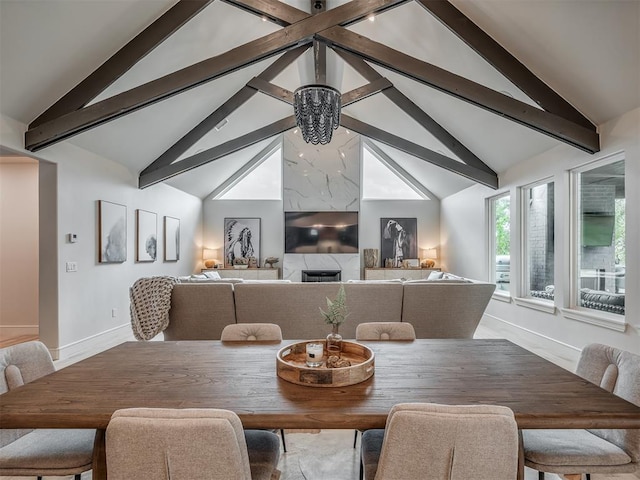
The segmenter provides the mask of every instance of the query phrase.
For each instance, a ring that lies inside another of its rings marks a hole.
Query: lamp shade
[[[217,256],[218,251],[214,249],[209,249],[205,248],[204,250],[203,248],[203,257],[202,255],[203,260],[211,259],[215,259],[218,255]]]
[[[426,249],[422,249],[421,253],[421,257],[423,258],[430,259],[436,259],[438,258],[437,251],[435,248],[430,248]]]

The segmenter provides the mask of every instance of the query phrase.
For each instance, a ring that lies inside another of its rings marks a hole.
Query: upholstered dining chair
[[[279,325],[271,323],[241,323],[239,324],[231,324],[224,327],[221,334],[221,341],[282,341],[282,333]]]
[[[416,335],[415,330],[412,324],[407,322],[368,322],[358,324],[356,328],[356,340],[368,341],[383,340],[416,340]]]
[[[240,341],[282,341],[282,333],[279,325],[271,323],[241,323],[239,324],[229,324],[224,327],[221,334],[221,341],[227,342]],[[283,429],[279,429],[282,441],[283,451],[287,452],[285,436]]]
[[[407,322],[365,322],[357,325],[356,330],[356,340],[365,341],[389,340],[406,341],[411,341],[416,339],[416,335],[415,330],[412,324]],[[356,448],[358,435],[359,430],[355,430],[353,448]]]
[[[276,435],[267,431],[250,430],[244,431],[240,418],[232,411],[216,409],[187,409],[134,408],[115,411],[107,427],[106,436],[106,460],[109,480],[190,480],[194,479],[211,480],[269,480],[274,476],[279,458],[279,441]]]
[[[523,441],[525,465],[538,471],[540,480],[544,479],[544,472],[565,474],[565,478],[580,479],[584,473],[589,480],[591,473],[600,473],[611,474],[636,472],[640,467],[640,430],[523,430]],[[640,405],[640,356],[608,346],[600,344],[592,344],[584,347],[577,365],[576,374],[610,392],[636,405]]]
[[[57,429],[22,429],[18,430],[2,429],[0,433],[0,476],[37,476],[39,480],[44,476],[55,476],[74,475],[76,480],[80,480],[82,472],[91,470],[93,457],[95,430],[81,429],[77,430]],[[31,341],[0,349],[0,395],[55,371],[54,365],[49,352],[45,345],[38,341]]]
[[[517,425],[512,411],[507,407],[488,405],[455,406],[421,403],[396,404],[390,411],[385,429],[366,430],[362,435],[361,456],[362,466],[360,478],[367,480],[438,480],[442,479],[457,480],[479,479],[510,480],[517,478],[519,441]]]

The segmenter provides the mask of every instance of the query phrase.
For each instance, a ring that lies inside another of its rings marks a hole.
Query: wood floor
[[[325,430],[321,431],[285,431],[288,453],[282,453],[278,469],[282,472],[280,480],[357,480],[359,471],[359,448],[353,449],[354,430]],[[571,358],[547,349],[542,349],[540,345],[531,344],[531,338],[515,338],[496,328],[481,322],[476,332],[475,338],[506,338],[569,370],[574,370],[576,358]],[[638,480],[640,476],[628,474],[614,475],[594,475],[591,480]],[[80,360],[85,356],[54,363],[58,369]],[[538,480],[538,473],[530,469],[525,470],[525,480]],[[0,480],[36,480],[36,477],[12,477],[0,476]],[[45,480],[73,480],[72,476],[65,477],[45,477]],[[562,480],[561,476],[546,474],[546,480]],[[82,475],[82,480],[91,480],[91,471]]]

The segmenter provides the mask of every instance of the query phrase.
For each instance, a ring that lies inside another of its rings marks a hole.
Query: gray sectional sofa
[[[326,308],[326,298],[335,298],[340,283],[250,282],[229,283],[223,282],[207,283],[179,283],[173,287],[169,323],[164,332],[164,340],[204,340],[219,339],[225,325],[233,323],[253,323],[258,322],[275,323],[281,326],[284,339],[303,339],[324,338],[331,329],[323,321],[319,308]],[[346,301],[350,314],[339,330],[344,338],[354,338],[356,325],[363,322],[410,322],[414,326],[418,338],[471,338],[495,289],[495,285],[480,282],[441,281],[390,282],[345,282]]]

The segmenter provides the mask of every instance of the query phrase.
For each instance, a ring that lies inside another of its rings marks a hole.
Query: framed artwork
[[[414,259],[418,257],[417,238],[417,218],[381,218],[381,257],[385,266],[387,264],[386,259],[391,259],[391,266],[397,268],[402,267],[403,260]]]
[[[98,200],[98,239],[99,263],[122,263],[126,261],[127,257],[127,206],[102,200]]]
[[[419,268],[420,266],[420,260],[417,258],[413,258],[411,259],[404,259],[408,262],[407,264],[409,268]]]
[[[177,218],[166,216],[164,218],[164,261],[178,261],[180,257],[180,220]]]
[[[244,257],[244,258],[255,257],[258,265],[260,264],[260,218],[224,218],[224,261],[225,267],[232,267],[235,258]]]
[[[136,212],[136,262],[152,262],[156,261],[157,255],[157,217],[156,213],[138,209]]]

